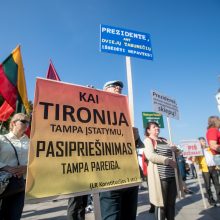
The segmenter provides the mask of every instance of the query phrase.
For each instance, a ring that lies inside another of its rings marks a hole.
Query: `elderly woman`
[[[174,168],[176,168],[176,162],[172,158],[172,151],[176,151],[176,147],[171,146],[167,143],[166,139],[159,137],[160,130],[159,125],[155,122],[148,122],[145,132],[146,137],[144,141],[145,147],[144,153],[149,162],[148,165],[148,177],[149,193],[150,201],[155,207],[155,213],[156,219],[165,220],[165,219],[170,220],[174,220],[175,216],[175,202],[177,193]]]
[[[25,177],[26,172],[27,168],[27,160],[29,144],[29,138],[25,134],[26,129],[28,128],[29,122],[29,117],[22,113],[16,113],[12,118],[10,124],[10,131],[8,134],[0,136],[0,171],[6,171],[10,173],[15,177],[20,178]],[[0,210],[0,219],[20,220],[24,204],[24,198],[25,192],[23,191],[16,194],[7,197],[2,199],[2,202]],[[16,155],[15,151],[17,153],[17,157]]]

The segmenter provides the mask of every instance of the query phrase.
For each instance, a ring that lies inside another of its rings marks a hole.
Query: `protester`
[[[156,219],[164,220],[165,219],[169,220],[173,220],[175,216],[175,204],[177,192],[176,185],[174,168],[178,167],[177,166],[176,161],[172,159],[172,151],[176,152],[177,150],[176,146],[172,146],[163,138],[159,137],[160,130],[159,125],[155,122],[149,122],[146,127],[145,133],[146,137],[144,141],[145,145],[145,149],[144,151],[145,155],[149,162],[148,165],[148,174],[149,194],[150,202],[155,205],[155,215]]]
[[[68,201],[67,216],[67,220],[85,220],[85,209],[87,205],[87,203],[88,195],[85,195],[81,196],[76,196],[71,198],[70,197]]]
[[[130,187],[117,190],[108,191],[100,193],[100,200],[101,212],[102,220],[135,220],[136,218],[137,207],[138,193],[138,186],[133,186],[135,187]],[[123,83],[120,81],[109,81],[104,85],[104,89],[105,91],[117,94],[121,94],[123,86]]]
[[[142,158],[144,149],[144,145],[140,138],[139,133],[137,128],[133,127],[133,133],[135,138],[136,138],[135,140],[136,150],[139,166],[140,174],[142,182],[140,186],[139,185],[139,190],[144,190],[147,188],[144,186],[145,178],[143,171],[143,167]]]
[[[186,160],[186,161],[189,165],[190,171],[191,171],[192,179],[197,179],[197,174],[195,166],[193,160],[192,162],[192,157],[188,157]]]
[[[220,130],[219,132],[220,124],[220,120],[218,116],[210,116],[208,119],[208,124],[206,136],[208,144],[213,155],[220,154]]]
[[[199,165],[200,170],[202,171],[202,175],[204,180],[206,190],[208,198],[208,201],[210,205],[215,206],[217,202],[219,205],[220,203],[220,186],[218,174],[215,163],[213,159],[213,155],[209,147],[207,146],[206,141],[204,137],[200,137],[199,140],[202,147],[203,152],[203,156],[194,157],[193,160],[196,161]],[[216,195],[217,201],[214,200],[213,195],[211,189],[211,181],[212,179],[216,193]]]
[[[68,202],[67,213],[67,220],[85,220],[85,213],[93,212],[93,200],[92,195],[84,195],[82,196],[77,196],[69,198]]]
[[[92,196],[90,195],[84,195],[80,196],[77,196],[69,198],[68,202],[67,213],[67,220],[85,220],[85,213],[88,212],[93,211]],[[96,88],[92,85],[87,85],[87,87],[92,88]]]
[[[28,128],[29,122],[29,117],[22,113],[16,113],[12,118],[10,122],[10,131],[8,134],[0,136],[0,170],[10,172],[14,176],[20,178],[25,178],[26,173],[27,169],[27,163],[29,143],[29,139],[25,133],[26,129]],[[9,220],[18,220],[21,218],[22,212],[24,205],[24,198],[25,192],[23,191],[13,195],[12,195],[2,199],[2,203],[0,211],[0,219]],[[17,159],[15,151],[17,152]]]
[[[137,148],[136,152],[137,152],[138,161],[139,165],[140,174],[142,182],[140,186],[139,185],[139,190],[143,190],[147,188],[144,187],[144,184],[143,184],[145,180],[145,176],[143,172],[143,168],[142,157],[144,148]]]
[[[186,166],[186,162],[185,158],[184,158],[182,153],[178,153],[180,154],[177,157],[177,163],[180,175],[182,179],[182,181],[183,189],[184,193],[188,194],[192,194],[194,193],[190,190],[188,188],[185,181],[186,181],[187,173]]]

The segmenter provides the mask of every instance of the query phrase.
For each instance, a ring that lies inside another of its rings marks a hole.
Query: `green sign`
[[[162,114],[154,112],[142,112],[143,126],[145,129],[146,127],[148,122],[155,122],[159,124],[160,128],[164,128],[164,125],[163,118]]]

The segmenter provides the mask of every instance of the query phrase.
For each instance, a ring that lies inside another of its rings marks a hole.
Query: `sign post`
[[[132,126],[134,126],[134,112],[133,97],[132,75],[131,68],[131,61],[130,57],[126,56],[126,62],[127,76],[128,90],[129,106],[131,118]]]
[[[100,25],[100,37],[101,35],[100,44],[100,48],[101,52],[111,53],[126,56],[126,63],[127,77],[128,89],[129,105],[132,124],[134,127],[134,116],[133,95],[132,80],[131,61],[130,57],[143,58],[141,59],[153,60],[152,48],[151,46],[150,35],[146,33],[115,27],[110,26],[106,25]]]
[[[179,114],[178,107],[176,101],[172,98],[160,93],[156,91],[152,91],[152,98],[154,111],[159,113],[164,114],[167,116],[167,121],[169,136],[170,141],[171,145],[173,144],[172,139],[170,122],[169,118],[171,117],[177,119],[179,119]],[[178,197],[180,200],[180,191],[179,187],[178,172],[177,168],[175,168],[175,174],[176,184]],[[175,160],[176,161],[175,153],[173,151],[172,156],[174,161]],[[184,195],[184,194],[181,190],[181,194]]]
[[[130,57],[143,58],[141,59],[153,60],[152,48],[151,47],[150,35],[145,33],[110,26],[106,25],[100,25],[100,48],[101,52],[117,54],[126,56],[126,62],[127,80],[128,90],[129,108],[131,120],[132,127],[134,127],[134,115],[133,94],[132,80],[131,61]]]
[[[182,140],[184,141],[180,141],[180,147],[183,153],[183,156],[186,157],[190,157],[203,156],[203,153],[201,145],[199,141],[200,140]],[[200,189],[200,190],[202,197],[203,203],[205,210],[207,207],[207,205],[205,201],[204,193],[202,187],[200,176],[199,174],[200,172],[197,165],[195,165],[196,171],[198,175],[197,174],[197,179]]]

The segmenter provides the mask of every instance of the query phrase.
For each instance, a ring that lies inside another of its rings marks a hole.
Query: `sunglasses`
[[[121,89],[123,88],[119,85],[110,85],[106,88],[114,88],[119,87],[119,89]]]
[[[29,121],[28,121],[24,119],[17,119],[19,120],[15,120],[15,122],[19,121],[23,123],[24,124],[29,124]]]

